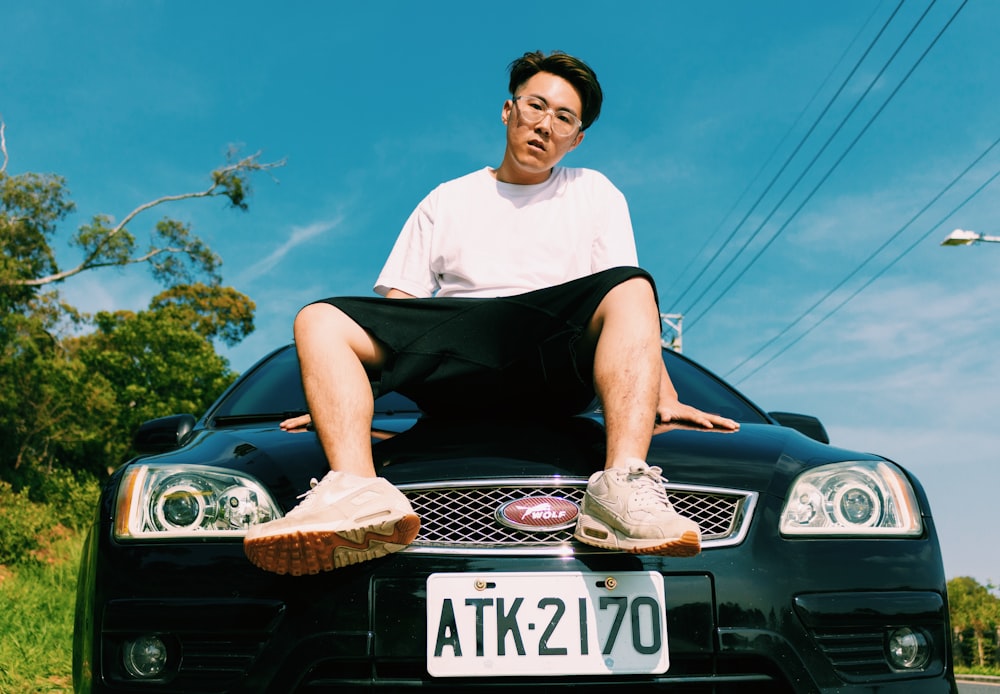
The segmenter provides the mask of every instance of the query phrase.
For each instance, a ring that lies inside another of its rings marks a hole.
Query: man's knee
[[[651,283],[644,277],[633,277],[613,287],[603,298],[592,315],[583,333],[578,349],[582,359],[592,359],[598,341],[608,322],[633,335],[638,331],[644,333],[648,330],[659,334],[659,316],[655,292]]]
[[[618,284],[609,291],[599,304],[591,321],[602,324],[606,318],[615,315],[634,315],[654,313],[658,313],[655,292],[652,285],[646,277],[633,277]]]
[[[384,359],[384,347],[358,323],[342,310],[331,304],[320,302],[304,306],[295,317],[293,331],[296,343],[300,346],[300,359],[303,351],[301,346],[308,342],[319,346],[324,352],[339,345],[349,348],[362,362],[368,368],[379,367]]]
[[[614,302],[621,301],[627,305],[644,304],[650,303],[655,305],[656,299],[653,287],[649,280],[643,276],[636,276],[622,282],[610,290],[604,299]]]
[[[329,304],[315,303],[303,307],[296,316],[293,325],[293,333],[297,342],[302,342],[318,332],[327,334],[336,324],[336,314],[340,311]]]

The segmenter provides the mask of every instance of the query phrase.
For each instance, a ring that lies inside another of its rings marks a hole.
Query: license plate
[[[545,573],[493,572],[433,574],[427,580],[427,670],[432,677],[600,675],[605,674],[662,674],[669,666],[663,580],[659,572],[626,572],[613,574],[585,572]]]

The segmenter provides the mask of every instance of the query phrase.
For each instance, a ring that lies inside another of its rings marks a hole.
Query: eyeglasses
[[[519,116],[528,125],[534,125],[541,122],[547,115],[551,115],[551,128],[554,134],[565,137],[573,134],[582,127],[582,121],[572,113],[564,109],[556,110],[550,108],[546,102],[536,97],[523,95],[514,97],[512,101],[517,105]]]

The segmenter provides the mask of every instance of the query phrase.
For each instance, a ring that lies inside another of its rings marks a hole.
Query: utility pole
[[[660,313],[661,325],[661,344],[663,348],[672,350],[682,354],[682,328],[683,314],[674,314]]]

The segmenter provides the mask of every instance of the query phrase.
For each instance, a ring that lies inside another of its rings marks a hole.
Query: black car
[[[599,408],[571,418],[432,418],[397,393],[378,398],[372,432],[376,469],[407,494],[423,525],[411,547],[387,557],[317,575],[297,577],[269,574],[250,565],[241,546],[246,526],[282,515],[328,468],[314,432],[282,432],[278,421],[306,409],[295,351],[290,345],[269,355],[241,377],[200,419],[181,414],[145,424],[134,437],[139,456],[118,470],[105,486],[82,559],[74,641],[74,684],[77,692],[338,692],[372,688],[465,691],[471,688],[644,687],[671,692],[898,692],[955,692],[943,566],[934,525],[922,486],[905,469],[879,456],[834,448],[815,418],[764,412],[692,361],[666,350],[663,357],[683,401],[742,422],[740,432],[726,433],[661,426],[653,440],[648,463],[663,468],[672,504],[703,529],[703,551],[694,558],[651,557],[604,551],[574,542],[571,535],[587,480],[604,462],[604,433]]]

